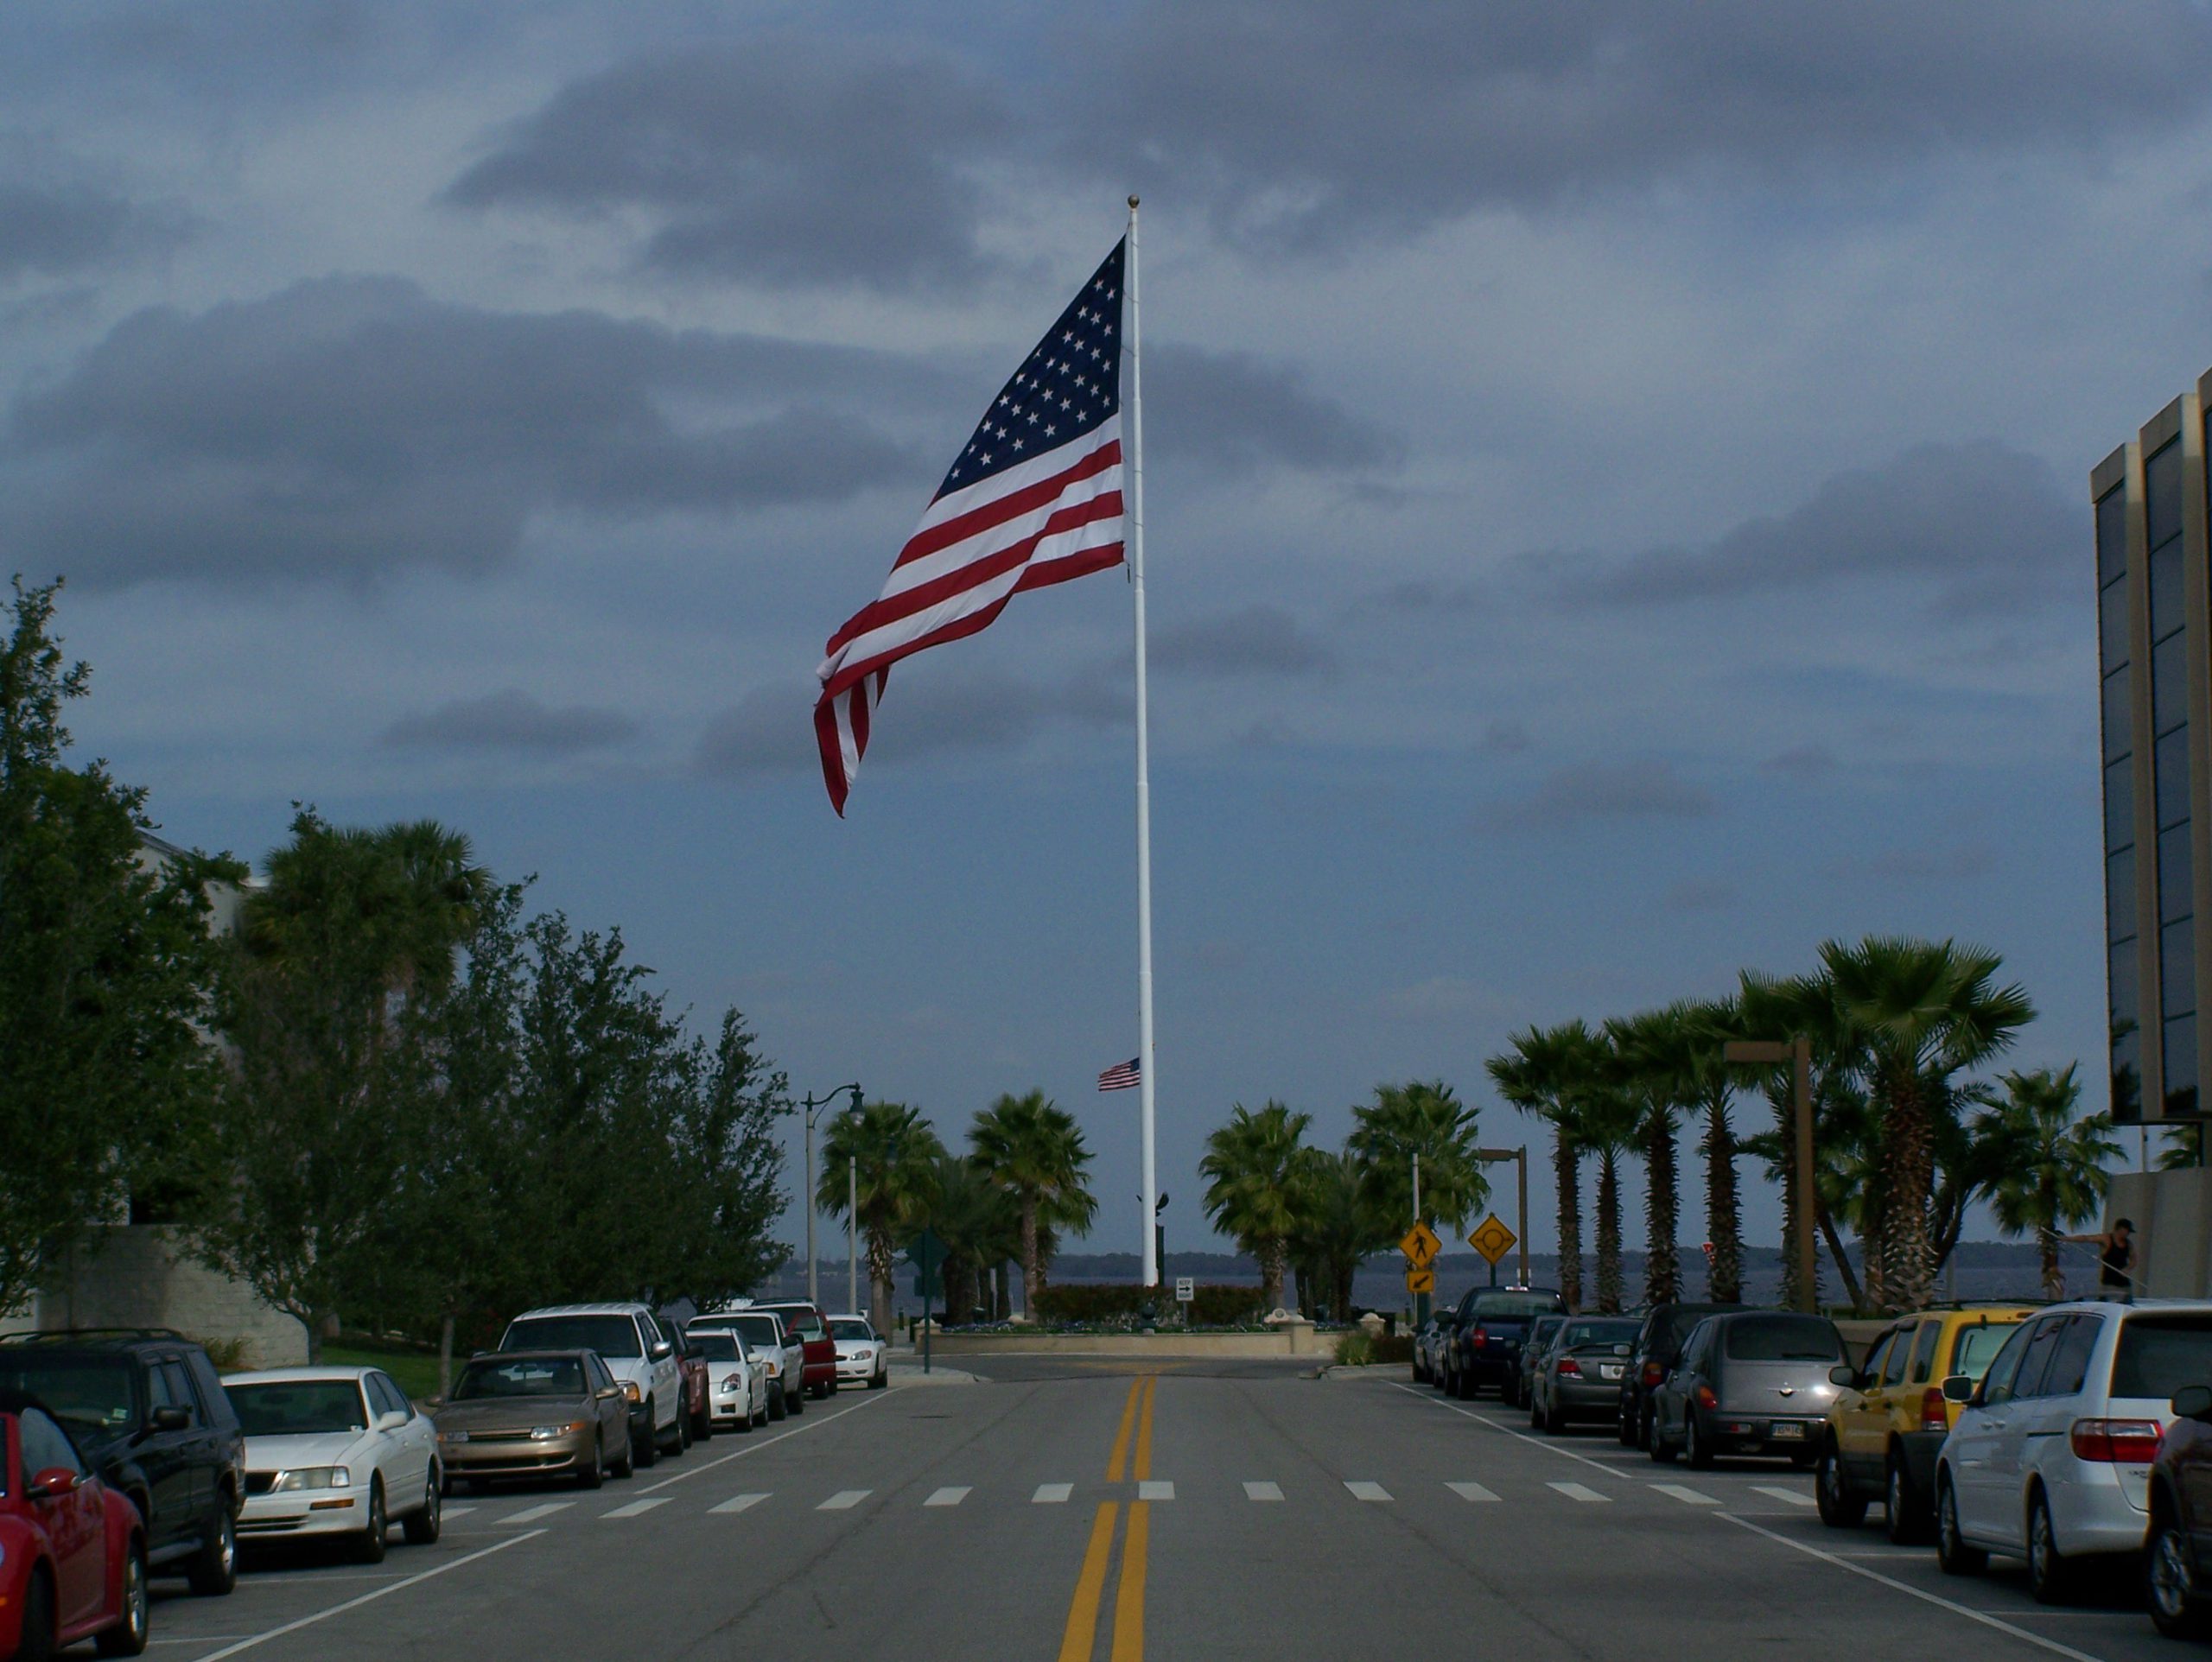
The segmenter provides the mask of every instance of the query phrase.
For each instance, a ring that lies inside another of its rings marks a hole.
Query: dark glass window
[[[2171,923],[2192,914],[2191,826],[2186,821],[2160,833],[2158,841],[2158,859],[2159,914],[2161,923]]]
[[[2184,587],[2182,540],[2171,538],[2161,547],[2154,548],[2150,557],[2150,593],[2151,632],[2153,642],[2179,629],[2184,622]]]
[[[2182,446],[2177,439],[2166,444],[2146,460],[2145,466],[2147,540],[2152,549],[2182,532]]]
[[[2195,1031],[2196,1018],[2193,1013],[2166,1021],[2164,1024],[2164,1113],[2169,1115],[2195,1113],[2197,1098],[2197,1067]]]
[[[2135,853],[2132,847],[2115,851],[2107,860],[2107,940],[2116,940],[2131,937],[2135,934]]]
[[[2177,631],[2152,648],[2153,732],[2161,734],[2184,725],[2188,718],[2188,691],[2184,644],[2187,638],[2186,631]]]
[[[2192,1012],[2196,1005],[2194,983],[2194,920],[2185,917],[2161,928],[2159,940],[2159,964],[2162,1014],[2169,1019]]]
[[[2082,1315],[2071,1317],[2060,1339],[2043,1384],[2043,1396],[2072,1396],[2081,1392],[2086,1381],[2090,1359],[2104,1328],[2100,1316]]]
[[[2095,525],[2098,561],[2098,580],[2101,587],[2114,583],[2124,575],[2126,567],[2126,520],[2125,488],[2121,487],[2111,491],[2095,504]]]
[[[2124,758],[2107,766],[2104,771],[2106,820],[2105,840],[2108,849],[2131,845],[2134,840],[2133,759]]]
[[[2105,678],[2102,688],[2102,729],[2105,761],[2113,761],[2129,753],[2132,748],[2131,678],[2126,665]]]
[[[2158,739],[2154,747],[2155,801],[2158,825],[2162,828],[2186,820],[2190,813],[2188,728],[2184,726]]]
[[[2127,586],[2123,582],[2107,586],[2099,593],[2101,666],[2107,672],[2123,666],[2129,660],[2131,646],[2131,625],[2127,599]]]
[[[2024,1357],[2012,1384],[2012,1396],[2019,1399],[2044,1395],[2044,1380],[2069,1318],[2063,1316],[2044,1317],[2031,1328]]]

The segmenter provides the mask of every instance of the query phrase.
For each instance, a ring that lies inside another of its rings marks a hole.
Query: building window
[[[2107,914],[2109,1058],[2113,1113],[2131,1122],[2140,1116],[2140,992],[2136,967],[2137,922],[2135,896],[2134,809],[2126,500],[2125,489],[2114,489],[2098,502],[2095,510],[2099,597]]]

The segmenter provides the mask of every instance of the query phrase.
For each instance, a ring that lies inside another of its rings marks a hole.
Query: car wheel
[[[787,1416],[788,1409],[782,1386],[779,1381],[770,1388],[767,1417],[771,1421],[780,1421]]]
[[[217,1517],[213,1520],[200,1551],[191,1561],[188,1573],[192,1591],[200,1596],[225,1596],[235,1589],[237,1578],[237,1544],[234,1522],[227,1495],[219,1497]]]
[[[48,1662],[58,1648],[54,1586],[48,1575],[34,1568],[19,1618],[20,1635],[15,1656],[16,1662]]]
[[[887,1365],[879,1368],[868,1381],[868,1388],[872,1390],[879,1390],[886,1388],[888,1383]]]
[[[1677,1451],[1668,1441],[1662,1429],[1655,1422],[1648,1422],[1644,1446],[1650,1459],[1656,1463],[1671,1464],[1677,1456]]]
[[[2164,1637],[2194,1641],[2212,1633],[2212,1613],[2190,1593],[2191,1580],[2188,1545],[2183,1531],[2169,1516],[2155,1523],[2145,1564],[2145,1603],[2156,1627]]]
[[[1833,1528],[1853,1528],[1862,1525],[1869,1501],[1852,1492],[1836,1447],[1832,1441],[1821,1448],[1815,1475],[1815,1491],[1819,1515],[1824,1525]]]
[[[382,1562],[386,1556],[389,1519],[381,1477],[372,1477],[368,1500],[366,1524],[360,1540],[356,1544],[354,1556],[357,1562],[373,1564]]]
[[[802,1380],[802,1386],[796,1391],[787,1391],[785,1396],[785,1409],[788,1415],[796,1416],[803,1414],[806,1405],[806,1388]]]
[[[1939,1566],[1945,1573],[1955,1576],[1978,1575],[1986,1569],[1988,1553],[1966,1541],[1961,1530],[1955,1488],[1947,1473],[1939,1473],[1937,1480],[1936,1529],[1936,1549]]]
[[[147,1568],[143,1542],[134,1538],[129,1544],[123,1574],[121,1607],[118,1624],[100,1633],[95,1640],[96,1651],[102,1656],[138,1656],[147,1649],[149,1632],[149,1605]]]
[[[654,1405],[649,1398],[645,1404],[643,1421],[644,1435],[640,1438],[635,1423],[632,1426],[631,1440],[635,1465],[638,1469],[649,1469],[656,1464],[659,1456],[653,1412]]]
[[[1659,1434],[1656,1411],[1650,1405],[1647,1404],[1641,1418],[1638,1446],[1649,1449]]]
[[[1916,1492],[1902,1460],[1893,1454],[1888,1464],[1885,1492],[1887,1537],[1894,1545],[1916,1545],[1925,1542],[1929,1521],[1925,1503]]]
[[[586,1490],[596,1490],[603,1485],[605,1475],[604,1448],[599,1435],[595,1434],[593,1446],[588,1459],[579,1466],[576,1475],[578,1488]]]
[[[1529,1405],[1529,1425],[1532,1430],[1544,1430],[1544,1418],[1541,1402],[1532,1395]]]
[[[672,1429],[674,1445],[672,1452],[680,1456],[690,1448],[694,1440],[690,1416],[688,1409],[680,1405]]]
[[[442,1534],[442,1485],[434,1463],[427,1485],[423,1504],[403,1520],[404,1538],[410,1545],[435,1545]]]
[[[1619,1445],[1625,1448],[1632,1448],[1638,1445],[1637,1431],[1638,1421],[1632,1407],[1624,1405],[1618,1417],[1617,1439]]]
[[[1685,1418],[1683,1446],[1686,1464],[1692,1469],[1704,1470],[1712,1468],[1714,1457],[1711,1447],[1700,1434],[1695,1415],[1693,1411]]]
[[[619,1481],[632,1478],[634,1469],[634,1452],[626,1424],[622,1454],[610,1465],[611,1475]]]
[[[2071,1591],[2074,1567],[2058,1550],[2047,1499],[2044,1492],[2038,1488],[2030,1500],[2026,1534],[2030,1593],[2042,1604],[2058,1604],[2066,1602]]]
[[[1547,1410],[1543,1429],[1549,1437],[1565,1437],[1571,1427],[1571,1418],[1555,1405]]]
[[[692,1429],[692,1439],[694,1443],[703,1443],[710,1441],[715,1434],[710,1405],[703,1400],[695,1418]]]

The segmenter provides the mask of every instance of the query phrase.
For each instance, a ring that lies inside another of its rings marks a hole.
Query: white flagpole
[[[1138,241],[1138,197],[1130,195],[1125,282],[1128,292],[1127,340],[1128,383],[1126,403],[1130,454],[1128,540],[1134,603],[1136,720],[1135,727],[1139,982],[1139,1082],[1141,1134],[1142,1285],[1149,1288],[1161,1284],[1156,1250],[1154,1016],[1145,587],[1144,570]]]

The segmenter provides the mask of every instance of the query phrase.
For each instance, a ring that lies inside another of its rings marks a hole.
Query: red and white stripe
[[[1122,455],[1119,412],[1074,441],[933,500],[901,552],[880,596],[831,636],[817,675],[823,687],[815,721],[826,786],[840,815],[868,742],[871,719],[894,662],[925,649],[978,632],[995,619],[1013,595],[1118,565],[1122,558]]]

